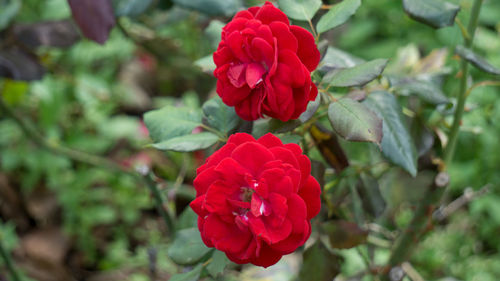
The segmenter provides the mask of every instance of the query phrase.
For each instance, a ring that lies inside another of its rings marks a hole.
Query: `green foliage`
[[[365,141],[380,144],[383,135],[382,128],[382,120],[378,117],[369,109],[362,104],[349,98],[343,98],[331,103],[328,109],[328,116],[334,130],[341,136],[350,141]]]
[[[328,30],[336,27],[344,23],[354,14],[361,4],[361,0],[345,0],[331,7],[328,12],[320,18],[316,26],[318,33],[322,33]]]
[[[352,67],[332,71],[326,74],[322,82],[327,83],[331,86],[339,87],[362,86],[375,79],[382,73],[387,63],[387,59],[379,59],[359,64]]]
[[[431,26],[435,28],[440,28],[453,25],[456,15],[460,9],[460,7],[451,3],[439,0],[403,0],[403,5],[405,12],[409,14],[414,19],[422,22]]]
[[[286,15],[293,19],[306,21],[312,19],[321,6],[323,2],[320,0],[278,0],[279,8],[284,11]]]
[[[364,102],[369,108],[375,111],[378,116],[382,119],[383,123],[382,129],[383,135],[381,145],[382,153],[390,160],[394,163],[400,166],[410,173],[412,176],[416,176],[417,172],[417,155],[415,146],[405,123],[401,108],[396,99],[392,94],[380,91],[382,92],[372,92]]]

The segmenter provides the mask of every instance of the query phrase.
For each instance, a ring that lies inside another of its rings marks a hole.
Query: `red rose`
[[[189,205],[198,215],[198,226],[203,240],[206,245],[225,252],[229,259],[239,264],[248,263],[266,267],[275,264],[283,255],[291,253],[308,239],[311,231],[310,219],[317,215],[320,209],[320,188],[318,183],[310,174],[311,168],[309,159],[302,152],[301,148],[295,144],[284,144],[276,137],[269,133],[257,140],[247,133],[238,133],[231,136],[226,144],[207,159],[204,165],[198,168],[194,184],[198,197]]]
[[[310,72],[316,68],[319,62],[320,55],[312,35],[306,30],[301,27],[289,24],[287,16],[268,1],[261,7],[252,7],[247,10],[238,12],[234,17],[222,30],[222,40],[213,56],[216,67],[214,74],[218,79],[217,84],[217,92],[225,104],[235,107],[237,114],[244,120],[255,120],[265,115],[285,121],[298,118],[305,110],[308,102],[315,99],[317,94],[317,88],[311,81]]]

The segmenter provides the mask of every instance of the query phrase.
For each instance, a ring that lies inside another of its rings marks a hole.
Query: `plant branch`
[[[21,281],[20,275],[19,274],[13,264],[11,257],[9,253],[3,245],[3,240],[0,233],[0,255],[4,261],[5,265],[10,273],[11,277],[13,281]]]
[[[468,62],[462,58],[460,66],[461,77],[457,103],[454,115],[453,122],[449,136],[449,142],[445,149],[444,154],[444,159],[446,164],[449,165],[452,161],[458,137],[459,129],[463,114],[467,95]],[[473,41],[478,21],[480,9],[482,4],[483,0],[475,0],[472,8],[467,30],[468,37],[464,36],[465,46],[467,48],[471,48]]]
[[[438,204],[444,191],[449,183],[449,175],[445,172],[440,172],[435,178],[433,183],[429,188],[419,205],[418,205],[413,218],[408,227],[404,231],[395,243],[389,260],[389,266],[394,267],[400,264],[408,259],[412,251],[417,244],[418,239],[428,226],[431,221],[431,217],[433,212],[434,206]],[[390,280],[388,276],[385,276],[386,280]]]
[[[470,187],[466,188],[462,196],[461,196],[446,206],[438,209],[434,212],[433,216],[433,220],[439,222],[444,220],[452,214],[476,198],[482,196],[490,191],[490,184],[487,184],[477,191],[473,191]]]
[[[172,216],[164,209],[163,200],[155,182],[152,179],[148,172],[135,171],[112,161],[106,158],[80,151],[75,150],[62,146],[58,143],[47,140],[42,135],[32,123],[26,121],[10,108],[0,96],[0,110],[14,121],[15,121],[27,137],[37,145],[55,154],[67,157],[75,161],[93,166],[102,167],[106,169],[130,175],[138,181],[147,186],[155,199],[156,206],[159,212],[166,224],[169,232],[173,235],[175,234],[175,230]]]

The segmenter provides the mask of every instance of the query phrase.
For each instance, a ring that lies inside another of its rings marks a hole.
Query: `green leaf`
[[[322,16],[317,24],[316,28],[318,33],[322,33],[328,30],[338,26],[345,22],[354,14],[361,4],[361,0],[344,0],[339,3],[334,5],[326,14]]]
[[[493,74],[496,75],[500,75],[500,68],[498,68],[492,65],[485,60],[485,59],[478,55],[470,49],[467,48],[463,46],[457,46],[455,51],[459,56],[472,64],[479,69],[487,73]]]
[[[235,111],[234,107],[229,107],[223,103],[220,97],[217,96],[205,102],[202,107],[203,115],[202,119],[203,123],[211,127],[220,131],[220,132],[227,133],[233,129],[237,126],[240,120],[238,116]]]
[[[280,9],[288,16],[293,19],[307,21],[313,18],[313,17],[322,5],[322,0],[278,0],[278,4]]]
[[[220,15],[227,16],[231,16],[235,14],[240,9],[243,7],[241,0],[171,0],[176,4],[182,7],[195,10],[210,16],[216,16]]]
[[[346,68],[338,70],[334,70],[326,74],[324,78],[323,77],[323,82],[329,83],[330,86],[339,87],[361,86],[364,85],[378,77],[383,71],[387,63],[387,59],[376,59],[350,68]]]
[[[460,7],[454,4],[447,2],[439,0],[403,0],[403,7],[405,12],[412,18],[417,21],[421,22],[430,26],[434,28],[440,28],[453,25],[455,17],[460,9]]]
[[[215,250],[212,255],[212,260],[208,265],[206,268],[208,272],[211,276],[215,278],[223,272],[225,268],[230,262],[230,261],[225,254],[226,253],[216,250]]]
[[[355,56],[344,51],[333,47],[328,47],[325,55],[320,64],[321,65],[318,69],[323,72],[329,71],[333,69],[342,68],[349,68],[365,62],[364,60],[356,57]]]
[[[133,17],[137,16],[141,14],[149,8],[153,1],[151,0],[113,0],[113,5],[115,16],[119,17],[120,16],[128,16]]]
[[[197,220],[198,216],[190,207],[186,207],[179,217],[176,223],[176,228],[177,230],[189,228],[197,227]]]
[[[170,150],[182,152],[186,152],[198,150],[207,148],[214,144],[219,140],[218,136],[212,133],[208,132],[200,132],[202,133],[192,134],[186,135],[172,138],[165,141],[159,142],[152,145],[154,147],[161,150]]]
[[[189,228],[178,231],[175,239],[173,243],[168,250],[168,256],[175,262],[180,265],[191,265],[195,264],[203,258],[211,249],[205,246],[202,240],[199,232],[197,228]]]
[[[21,7],[21,1],[19,0],[4,0],[0,1],[0,31],[7,27],[11,20],[16,16],[19,11]]]
[[[172,275],[169,281],[198,281],[202,271],[203,267],[203,265],[202,264],[198,264],[198,265],[191,270],[191,271],[184,273]]]
[[[272,119],[261,119],[254,121],[253,127],[252,134],[255,138],[259,138],[267,133],[283,133],[288,132],[296,128],[302,124],[299,120],[291,120],[284,122],[274,118]]]
[[[299,280],[320,281],[330,281],[334,279],[340,272],[342,258],[335,254],[330,252],[322,243],[319,239],[316,243],[307,249],[305,251],[303,255],[303,263],[299,273]]]
[[[379,184],[377,179],[372,176],[368,174],[360,174],[360,179],[356,187],[362,201],[363,208],[369,213],[375,217],[382,215],[386,207],[386,203],[381,193]]]
[[[368,235],[368,231],[362,229],[355,223],[347,221],[341,220],[335,220],[322,223],[322,228],[323,232],[327,233],[330,241],[330,245],[334,248],[339,249],[347,249],[355,247],[361,244],[365,243]]]
[[[441,89],[432,82],[415,80],[411,79],[412,80],[400,81],[394,83],[394,88],[397,93],[403,95],[415,94],[425,101],[436,105],[449,103],[450,102]]]
[[[401,107],[393,95],[384,91],[380,91],[371,93],[364,102],[368,107],[376,112],[383,120],[383,136],[381,146],[383,155],[396,164],[400,166],[407,171],[413,176],[416,176],[417,172],[417,155],[415,146],[408,130],[404,123],[404,118]]]
[[[311,119],[314,115],[318,109],[321,103],[321,95],[322,94],[318,93],[316,98],[314,101],[310,101],[308,104],[306,109],[299,117],[300,122],[304,123]]]
[[[334,130],[341,136],[347,140],[354,141],[362,141],[373,142],[379,144],[382,138],[382,121],[378,116],[365,106],[358,102],[348,98],[343,98],[331,103],[328,110],[328,116]]]
[[[213,60],[213,56],[212,55],[208,55],[195,61],[194,64],[199,67],[200,67],[203,72],[212,74],[213,72],[216,68],[216,66]]]
[[[201,120],[201,111],[183,107],[167,106],[161,109],[148,112],[144,115],[144,122],[149,131],[151,138],[156,142],[161,142],[176,137],[189,134],[197,127],[202,125]]]

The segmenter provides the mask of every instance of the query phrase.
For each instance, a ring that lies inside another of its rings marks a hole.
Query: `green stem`
[[[11,277],[13,281],[21,281],[20,275],[18,273],[11,259],[10,255],[6,249],[4,247],[2,243],[2,238],[0,235],[0,255],[4,262],[7,268],[10,273]]]
[[[462,76],[460,82],[460,86],[459,90],[458,99],[452,125],[449,136],[449,140],[448,144],[445,149],[444,153],[444,157],[445,163],[449,165],[452,161],[456,145],[458,138],[459,129],[463,114],[467,95],[468,62],[462,58],[460,66],[460,71]],[[464,38],[466,48],[471,48],[473,41],[478,21],[480,9],[482,4],[483,0],[475,0],[471,11],[470,20],[468,24],[467,32],[469,36]]]
[[[0,96],[0,110],[17,123],[27,137],[40,147],[59,155],[67,157],[75,161],[93,166],[103,167],[103,168],[130,175],[147,186],[155,199],[156,206],[159,212],[166,224],[169,232],[173,235],[176,234],[172,217],[165,209],[161,195],[156,184],[148,174],[140,174],[137,172],[120,165],[112,161],[102,157],[75,150],[62,146],[57,143],[49,141],[43,137],[41,133],[36,129],[34,125],[23,119],[6,104]]]
[[[395,243],[388,263],[389,269],[400,264],[409,258],[413,250],[418,243],[420,236],[424,233],[426,228],[431,221],[432,214],[435,207],[439,202],[441,197],[449,182],[449,175],[444,172],[440,172],[435,178],[433,183],[427,191],[419,205],[418,205],[413,218],[409,225],[399,237]],[[388,276],[384,276],[384,280],[390,280]]]
[[[169,211],[165,207],[163,198],[158,188],[156,183],[153,178],[153,174],[147,174],[149,175],[145,175],[143,179],[145,179],[146,185],[155,199],[157,210],[160,214],[166,224],[169,231],[174,237],[175,233],[175,228],[172,216]]]

